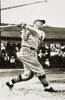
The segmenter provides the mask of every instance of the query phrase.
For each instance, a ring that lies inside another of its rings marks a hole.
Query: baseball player
[[[22,32],[21,36],[22,40],[20,52],[17,53],[17,56],[20,61],[23,62],[24,68],[24,73],[11,80],[11,81],[6,83],[7,86],[11,89],[12,89],[15,83],[29,80],[30,79],[35,75],[36,75],[41,82],[45,89],[43,90],[45,91],[52,92],[56,92],[53,88],[49,86],[48,81],[47,83],[45,72],[42,66],[39,62],[37,58],[37,54],[38,48],[41,42],[44,40],[45,36],[45,32],[41,30],[43,28],[43,24],[45,24],[45,20],[35,20],[33,24],[33,27],[28,25],[24,24],[21,25],[22,29],[21,33]]]

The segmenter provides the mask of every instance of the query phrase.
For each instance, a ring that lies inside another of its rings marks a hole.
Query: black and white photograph
[[[0,100],[65,100],[65,0],[0,0]]]

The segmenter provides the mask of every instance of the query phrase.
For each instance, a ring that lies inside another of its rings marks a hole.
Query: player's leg
[[[46,78],[46,75],[44,74],[40,76],[38,76],[38,77],[45,89],[44,90],[44,91],[53,92],[57,92],[51,87],[50,87],[48,82]]]
[[[35,60],[37,67],[38,65],[38,69],[36,73],[35,71],[36,76],[38,77],[45,89],[44,91],[52,92],[56,92],[56,90],[55,90],[51,87],[50,87],[48,82],[46,78],[46,76],[44,70],[42,66],[37,59]]]
[[[11,89],[14,85],[14,84],[19,82],[26,81],[30,80],[34,75],[32,71],[25,66],[28,66],[24,64],[24,70],[23,74],[20,75],[8,82],[5,84]]]
[[[20,75],[13,79],[12,80],[13,84],[18,83],[16,82],[26,81],[32,78],[34,74],[33,73],[28,67],[27,69],[27,65],[24,64],[24,70],[23,74]]]
[[[26,56],[25,60],[24,58],[22,59],[20,58],[21,61],[23,61],[23,63],[27,64],[29,68],[39,79],[43,85],[45,89],[45,91],[53,92],[57,92],[51,87],[50,87],[46,78],[45,72],[42,66],[37,59],[37,58],[34,57],[36,56],[32,56],[30,57]]]
[[[49,86],[48,82],[47,81],[45,73],[43,68],[37,59],[35,58],[34,53],[35,52],[33,52],[28,49],[25,50],[24,49],[22,53],[21,51],[21,55],[19,52],[19,60],[26,64],[27,65],[27,69],[28,68],[37,75],[37,76],[45,88],[45,91],[54,92],[54,89],[50,87]],[[22,81],[22,80],[21,79],[21,81]]]

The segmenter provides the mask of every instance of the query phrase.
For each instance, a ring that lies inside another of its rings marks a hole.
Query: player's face
[[[43,23],[39,21],[38,20],[35,24],[38,28],[42,28],[43,27]]]

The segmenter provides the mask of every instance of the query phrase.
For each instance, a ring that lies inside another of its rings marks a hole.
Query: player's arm
[[[39,34],[39,30],[34,28],[34,27],[31,26],[23,23],[22,22],[21,27],[26,29],[33,32],[32,33],[32,34],[37,35]]]
[[[45,36],[45,32],[44,31],[40,31],[37,29],[31,26],[27,25],[25,26],[28,30],[32,31],[33,34],[38,36],[38,38],[40,33],[42,36],[42,42],[44,40]]]
[[[37,28],[36,30],[34,27],[27,25],[25,26],[27,30],[28,29],[30,32],[31,30],[33,34],[37,34],[38,36],[39,32]]]
[[[41,39],[40,45],[41,45],[45,37],[45,32],[43,31],[41,32],[42,36],[41,34],[41,38],[40,41]]]
[[[42,42],[44,40],[45,36],[45,32],[43,30],[42,32]]]
[[[40,31],[37,29],[33,27],[26,24],[22,23],[21,27],[26,29],[33,32],[31,33],[35,35],[38,36],[39,36]],[[43,40],[45,36],[45,34],[42,30],[43,34]]]
[[[41,39],[41,43],[44,39],[45,37],[45,32],[43,31],[41,31],[31,26],[27,25],[26,24],[25,28],[30,31],[32,31],[32,35],[33,34]],[[40,35],[41,33],[41,37]]]
[[[22,35],[21,36],[22,40],[27,40],[29,33],[29,31],[25,29],[24,29],[21,31]]]

